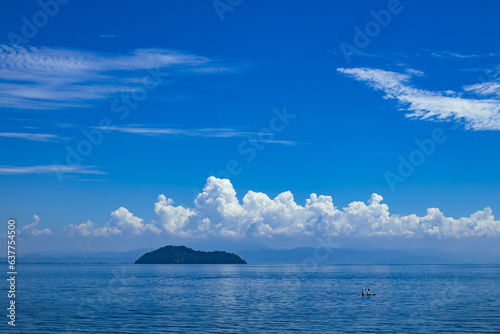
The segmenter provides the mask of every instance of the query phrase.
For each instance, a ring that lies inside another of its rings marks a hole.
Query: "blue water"
[[[306,333],[500,333],[500,266],[322,266],[308,270],[298,266],[210,265],[26,265],[18,265],[17,300],[17,325],[14,329],[9,327],[5,316],[0,328],[5,333],[163,333],[167,332],[192,333],[256,333],[260,332],[275,333],[291,332]],[[357,295],[362,287],[371,288],[377,296],[363,297]],[[6,306],[6,296],[0,301]],[[6,291],[5,282],[1,288]]]

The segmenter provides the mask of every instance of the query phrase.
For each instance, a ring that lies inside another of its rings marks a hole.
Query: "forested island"
[[[134,264],[246,264],[246,261],[241,258],[237,255],[223,251],[215,251],[211,252],[201,251],[197,251],[184,246],[166,246],[153,251],[149,252],[141,256]]]

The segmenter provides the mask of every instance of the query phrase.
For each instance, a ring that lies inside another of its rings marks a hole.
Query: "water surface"
[[[318,333],[500,333],[500,266],[423,265],[419,266],[321,266],[310,269],[292,265],[274,266],[239,265],[98,265],[24,264],[18,265],[17,326],[11,333],[157,333],[174,332],[187,333],[282,332]],[[358,295],[362,287],[371,288],[377,295],[373,297],[362,297]],[[3,329],[8,327],[4,318]]]

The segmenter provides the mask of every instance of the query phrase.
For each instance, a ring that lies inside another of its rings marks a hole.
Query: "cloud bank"
[[[411,75],[377,69],[363,68],[340,68],[336,70],[358,81],[366,82],[371,88],[385,92],[385,99],[397,99],[409,112],[406,117],[424,120],[445,121],[455,120],[463,123],[467,129],[480,130],[500,130],[500,99],[494,98],[500,96],[500,86],[495,83],[478,84],[464,87],[464,91],[473,94],[477,97],[466,98],[459,96],[463,94],[448,90],[444,92],[419,89],[409,84]]]
[[[387,205],[382,203],[383,197],[374,193],[366,203],[356,201],[341,209],[335,206],[331,196],[311,194],[304,205],[296,204],[292,192],[286,191],[271,199],[264,193],[249,191],[240,202],[230,181],[209,176],[202,192],[197,195],[192,208],[174,205],[174,201],[161,194],[154,206],[154,219],[146,225],[141,218],[136,217],[124,207],[120,208],[111,214],[112,218],[102,227],[97,227],[91,221],[78,225],[70,225],[65,228],[72,235],[88,236],[137,235],[145,233],[164,234],[170,236],[204,238],[211,237],[261,239],[285,239],[334,236],[369,237],[398,237],[419,238],[423,237],[444,238],[500,237],[500,221],[495,219],[490,208],[478,211],[470,216],[456,219],[446,216],[437,208],[429,208],[425,216],[391,214]]]

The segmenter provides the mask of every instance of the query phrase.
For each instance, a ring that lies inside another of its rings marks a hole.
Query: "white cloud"
[[[189,209],[178,206],[177,207],[173,206],[173,202],[171,199],[167,199],[163,194],[158,197],[158,202],[154,206],[154,210],[157,221],[156,222],[165,231],[170,234],[183,234],[188,235],[188,232],[183,231],[189,231],[189,227],[187,225],[191,216],[195,215],[195,213]]]
[[[115,211],[111,213],[112,219],[108,222],[108,226],[115,228],[123,232],[134,234],[138,235],[144,233],[142,232],[150,231],[154,233],[160,233],[161,231],[152,224],[143,224],[143,219],[139,218],[135,216],[124,207],[121,207]]]
[[[21,229],[20,234],[24,236],[25,235],[38,236],[49,235],[53,234],[51,230],[47,228],[43,229],[38,229],[37,227],[39,224],[40,220],[38,216],[34,214],[34,222],[26,226]]]
[[[288,146],[295,146],[297,143],[295,141],[279,140],[274,140],[256,139],[250,139],[250,142],[256,142],[268,144],[280,144]]]
[[[99,36],[99,37],[104,38],[109,38],[124,37],[124,35],[120,35],[108,34],[102,34],[100,35]]]
[[[90,219],[86,223],[78,224],[80,225],[75,224],[71,224],[63,228],[68,234],[70,236],[76,236],[76,235],[84,237],[90,236],[99,237],[108,237],[114,235],[118,235],[122,232],[115,227],[104,226],[102,227],[97,227]]]
[[[236,129],[224,128],[212,128],[190,129],[166,128],[159,128],[135,126],[128,126],[126,127],[99,127],[100,129],[105,130],[110,130],[127,133],[142,135],[156,136],[169,135],[181,135],[197,137],[242,137],[250,135],[255,133],[249,132],[240,131]]]
[[[205,238],[210,237],[265,239],[281,239],[334,236],[371,237],[377,236],[419,238],[424,237],[451,238],[500,237],[500,221],[495,220],[490,207],[469,216],[456,219],[445,216],[438,208],[429,208],[425,216],[421,217],[414,214],[403,216],[390,213],[388,205],[383,203],[383,197],[375,193],[371,196],[367,203],[356,201],[341,209],[335,207],[331,196],[311,194],[304,206],[296,203],[290,191],[283,192],[272,199],[263,193],[250,191],[239,201],[230,180],[209,177],[203,190],[195,199],[193,208],[175,206],[172,200],[163,195],[159,196],[154,206],[154,218],[150,224],[144,224],[142,219],[134,216],[123,207],[112,213],[113,218],[104,228],[118,230],[126,228],[131,234],[138,234],[148,231],[179,237]],[[84,225],[82,229],[87,236],[95,235]],[[100,230],[92,225],[93,231]]]
[[[436,52],[431,52],[431,55],[437,58],[444,59],[449,59],[453,58],[460,59],[479,58],[494,57],[499,56],[499,53],[479,54],[471,54],[467,55],[459,54],[455,52],[445,51],[440,51],[442,52],[434,51]]]
[[[14,175],[37,174],[63,173],[74,174],[92,174],[101,175],[106,173],[95,169],[95,166],[81,165],[48,165],[26,166],[18,166],[0,165],[0,175]]]
[[[465,91],[474,93],[479,95],[500,97],[500,82],[484,82],[486,83],[482,83],[471,85],[465,86],[464,89]]]
[[[100,227],[95,224],[89,219],[86,223],[78,224],[72,224],[68,225],[63,228],[69,236],[96,237],[110,237],[116,235],[140,235],[146,232],[157,234],[161,233],[161,230],[157,228],[154,224],[144,224],[142,219],[133,215],[130,211],[123,207],[120,208],[111,213],[111,219],[104,226]]]
[[[127,54],[110,54],[57,48],[41,47],[43,48],[0,45],[0,103],[0,107],[23,109],[45,109],[78,108],[87,106],[93,101],[106,98],[115,93],[134,92],[140,89],[137,84],[138,80],[143,80],[145,74],[138,71],[157,69],[171,73],[183,71],[200,72],[209,68],[209,72],[215,72],[218,67],[207,58],[164,49],[139,49]],[[220,70],[228,70],[225,66]]]
[[[410,75],[414,75],[420,77],[421,77],[425,76],[424,72],[417,70],[409,68],[404,71]]]
[[[489,98],[481,99],[460,97],[449,90],[445,92],[431,91],[415,88],[409,84],[411,77],[410,75],[377,69],[361,68],[353,68],[349,69],[341,68],[337,68],[339,72],[357,80],[365,82],[374,89],[383,91],[386,99],[396,99],[410,111],[406,116],[412,118],[425,120],[444,121],[456,120],[464,122],[466,128],[476,130],[500,130],[500,100]],[[468,92],[478,92],[478,88],[473,88],[470,86]]]

